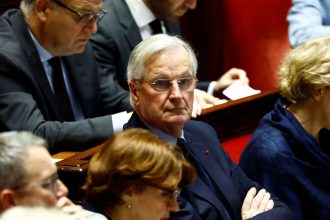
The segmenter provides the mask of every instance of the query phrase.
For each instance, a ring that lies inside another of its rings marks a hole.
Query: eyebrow
[[[35,180],[38,182],[48,180],[52,180],[56,178],[58,178],[58,172],[56,171],[54,172],[50,175],[49,176],[39,180]]]

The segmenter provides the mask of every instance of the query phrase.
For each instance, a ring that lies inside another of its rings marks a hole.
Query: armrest
[[[229,101],[229,102],[211,107],[203,110],[201,115],[197,119],[205,122],[211,125],[216,130],[219,137],[221,141],[229,140],[229,139],[245,134],[253,132],[262,117],[268,112],[273,109],[275,103],[280,96],[278,89],[270,89],[272,90],[262,91],[261,93],[236,100]]]
[[[84,196],[84,192],[81,190],[81,186],[85,183],[89,162],[91,158],[100,148],[100,145],[95,147],[91,148],[82,152],[77,152],[72,155],[56,163],[58,169],[59,177],[64,184],[68,187],[69,191],[69,198],[76,203],[82,203]]]

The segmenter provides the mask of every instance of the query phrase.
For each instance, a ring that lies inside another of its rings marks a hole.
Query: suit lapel
[[[114,0],[113,2],[112,0],[114,11],[114,13],[116,13],[120,23],[122,27],[126,30],[125,33],[126,40],[128,41],[132,49],[139,43],[143,40],[140,34],[136,34],[136,33],[140,33],[140,31],[134,20],[134,19],[126,3],[126,1],[122,0]],[[125,15],[126,16],[121,16],[121,15]]]
[[[191,192],[201,198],[213,205],[222,216],[222,219],[227,219],[226,215],[223,210],[226,210],[226,208],[218,198],[215,193],[211,191],[209,187],[207,186],[203,180],[201,180],[197,175],[193,183],[188,187]]]
[[[55,99],[50,86],[44,69],[32,39],[28,30],[27,25],[24,20],[21,12],[19,11],[14,18],[14,31],[19,42],[23,49],[23,51],[26,57],[27,63],[21,65],[25,68],[28,68],[23,72],[27,73],[32,80],[37,82],[38,86],[41,90],[41,92],[46,98],[43,100],[50,105],[53,110],[53,114],[56,114],[58,118],[59,114],[56,110],[57,108],[56,104]]]
[[[214,159],[211,152],[207,153],[204,151],[209,150],[205,146],[206,143],[201,143],[192,135],[188,132],[185,131],[185,138],[187,142],[191,147],[192,152],[199,160],[201,164],[204,168],[208,175],[213,181],[217,187],[217,189],[221,192],[223,197],[229,205],[227,209],[231,207],[236,207],[240,202],[240,197],[238,193],[234,188],[232,183],[228,177],[228,174],[224,173],[223,169],[220,166]],[[223,207],[223,204],[219,202],[220,203],[212,203],[217,207]],[[235,211],[231,210],[227,210],[232,214],[235,214]],[[205,198],[208,199],[208,197]],[[240,216],[237,217],[240,218]]]

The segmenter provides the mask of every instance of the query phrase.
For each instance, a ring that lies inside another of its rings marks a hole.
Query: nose
[[[63,184],[61,180],[57,180],[56,185],[57,183],[56,188],[57,186],[56,191],[56,196],[58,199],[62,197],[64,197],[68,195],[68,188]]]
[[[169,200],[167,205],[168,211],[173,212],[178,212],[180,210],[177,200],[177,198],[175,197]]]
[[[92,20],[86,24],[87,25],[83,27],[85,28],[83,28],[85,32],[92,33],[90,34],[95,34],[97,31],[98,30],[97,23],[95,20]]]
[[[170,94],[169,98],[172,99],[179,99],[183,97],[181,91],[177,82],[175,81],[171,83],[173,84],[172,85],[170,89]]]
[[[187,7],[190,9],[195,9],[197,4],[197,0],[187,0],[186,3]]]

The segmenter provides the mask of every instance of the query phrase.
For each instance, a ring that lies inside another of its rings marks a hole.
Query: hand
[[[192,117],[194,117],[194,118],[201,114],[202,109],[208,108],[218,104],[221,104],[227,101],[227,100],[220,99],[208,94],[204,91],[196,89],[194,91],[194,99],[193,104]]]
[[[233,83],[238,80],[241,81],[242,84],[245,85],[249,83],[249,80],[245,71],[241,69],[233,68],[231,68],[231,69],[222,75],[216,82],[214,89],[214,93],[216,93],[226,88]]]
[[[63,197],[59,198],[55,206],[64,212],[74,216],[76,220],[85,220],[85,215],[84,215],[82,207],[79,205],[75,205],[71,200],[66,197]]]
[[[270,199],[270,193],[266,192],[266,190],[265,189],[261,189],[256,196],[256,188],[252,187],[248,192],[244,200],[241,211],[242,219],[245,220],[253,217],[259,214],[272,209],[274,207],[274,203],[272,199]]]

